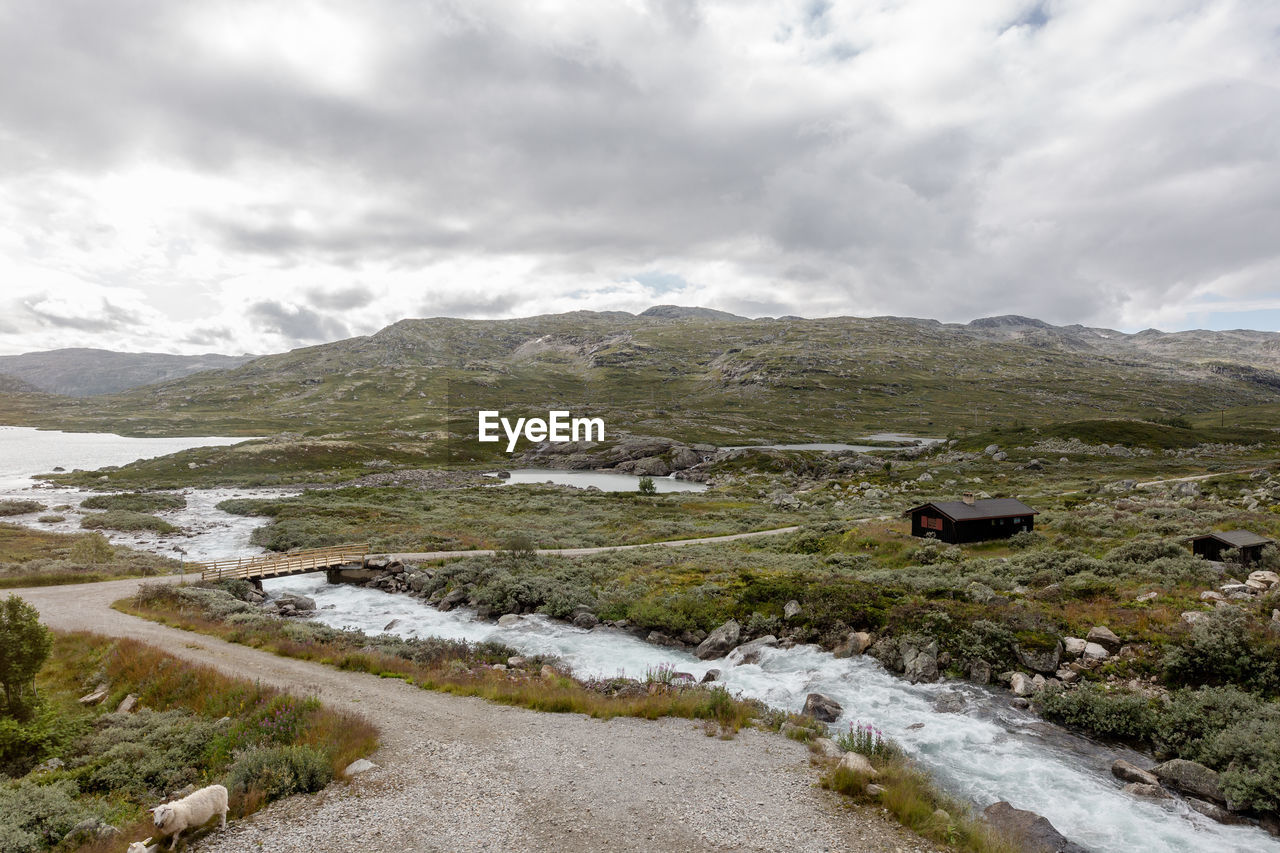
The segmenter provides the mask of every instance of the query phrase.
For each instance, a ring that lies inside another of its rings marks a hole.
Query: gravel
[[[108,604],[133,593],[138,580],[15,591],[38,607],[50,627],[138,638],[181,657],[318,698],[334,707],[362,712],[381,728],[382,748],[370,758],[380,766],[314,795],[292,797],[198,839],[187,848],[202,853],[237,853],[259,849],[335,853],[339,851],[603,851],[932,851],[941,849],[903,829],[877,808],[858,805],[818,788],[805,746],[777,735],[747,729],[729,741],[707,736],[701,725],[687,720],[593,719],[577,714],[547,714],[417,689],[398,680],[335,670],[155,624],[111,610]]]

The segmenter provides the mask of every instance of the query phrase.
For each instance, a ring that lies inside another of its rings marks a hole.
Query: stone
[[[1024,697],[1017,697],[1010,701],[1010,706],[1016,709],[1025,710],[1030,709],[1030,701]]]
[[[1091,628],[1086,637],[1086,641],[1094,643],[1101,646],[1109,652],[1114,653],[1119,650],[1122,644],[1121,639],[1113,632],[1109,628],[1101,626],[1096,626]]]
[[[1202,601],[1224,601],[1225,597],[1220,592],[1213,590],[1205,590],[1200,593],[1199,598]]]
[[[713,631],[707,637],[697,648],[694,653],[699,659],[706,660],[723,656],[730,650],[737,646],[741,631],[741,627],[737,621],[730,619]]]
[[[940,695],[934,699],[933,706],[936,711],[943,713],[958,713],[963,711],[966,706],[966,699],[964,694],[958,691],[950,691]]]
[[[38,765],[33,771],[37,773],[43,773],[52,772],[65,766],[65,762],[59,758],[55,757],[47,760]]]
[[[999,446],[995,444],[992,444],[987,446],[984,450],[984,454],[989,456],[994,454],[999,451]]]
[[[1070,658],[1076,658],[1082,655],[1087,644],[1085,639],[1072,637],[1067,637],[1062,640],[1065,655]]]
[[[599,621],[596,615],[588,611],[583,611],[576,614],[573,618],[572,623],[575,627],[588,630],[598,625]]]
[[[939,676],[937,661],[938,649],[936,640],[926,640],[915,638],[904,638],[900,643],[903,662],[903,675],[912,683],[937,681]]]
[[[886,789],[882,786],[873,783],[867,785],[865,791],[870,796],[877,797],[883,794]]]
[[[1273,571],[1260,570],[1249,573],[1248,580],[1258,581],[1265,583],[1269,586],[1271,585],[1280,584],[1280,574]]]
[[[1033,691],[1032,680],[1025,673],[1015,672],[1010,679],[1010,688],[1014,695],[1020,697],[1025,697],[1030,695]]]
[[[991,664],[985,660],[980,659],[972,661],[969,665],[968,672],[969,680],[977,684],[984,685],[989,684],[991,680]]]
[[[99,689],[80,698],[79,703],[86,706],[90,706],[98,704],[106,697],[107,693],[106,689]]]
[[[1185,801],[1190,808],[1211,819],[1224,824],[1234,824],[1243,822],[1241,818],[1234,815],[1226,809],[1214,803],[1188,796]]]
[[[511,627],[518,624],[521,620],[520,614],[508,613],[499,617],[497,624],[501,627]]]
[[[527,663],[527,659],[522,656],[512,656],[508,658],[507,663],[508,667],[513,668],[518,668],[522,667]]]
[[[1044,650],[1034,650],[1024,649],[1021,645],[1015,646],[1015,651],[1019,660],[1024,667],[1038,673],[1054,673],[1059,667],[1064,649],[1063,643],[1058,641],[1052,649]]]
[[[1123,792],[1130,795],[1153,800],[1172,799],[1172,795],[1158,784],[1147,784],[1136,782],[1131,782],[1123,786]]]
[[[717,668],[711,668],[706,672],[701,680],[701,683],[708,683],[716,681],[721,677],[721,670]]]
[[[1266,591],[1270,585],[1261,581],[1250,579],[1244,582],[1247,588],[1256,592]]]
[[[1172,759],[1154,767],[1151,772],[1160,780],[1181,792],[1226,805],[1226,800],[1219,786],[1219,777],[1217,772],[1197,762],[1181,759]]]
[[[117,713],[131,713],[137,706],[139,697],[135,694],[128,694],[119,704],[116,710]]]
[[[1139,595],[1135,599],[1136,602],[1144,602],[1153,601],[1158,598],[1159,594],[1158,592],[1153,591]]]
[[[1003,451],[998,451],[990,456],[992,460],[998,462],[1006,461],[1008,459],[1008,455]]]
[[[544,664],[541,668],[540,673],[540,677],[547,680],[552,680],[557,679],[559,675],[554,668],[549,665]]]
[[[444,595],[436,606],[441,611],[449,611],[460,605],[465,604],[469,598],[469,591],[464,588],[456,588]]]
[[[1067,684],[1073,683],[1079,679],[1080,673],[1074,669],[1063,668],[1054,673],[1056,678]]]
[[[773,635],[767,635],[737,647],[727,656],[737,664],[753,664],[758,663],[762,652],[765,648],[776,647],[779,640]]]
[[[1083,657],[1087,660],[1105,661],[1110,655],[1107,649],[1096,643],[1090,642],[1086,644]]]
[[[983,813],[987,822],[999,832],[1021,843],[1022,848],[1028,851],[1056,853],[1088,853],[1087,849],[1068,840],[1044,817],[1033,812],[1015,808],[1008,802],[1000,801],[986,808]]]
[[[1209,614],[1202,611],[1189,611],[1181,613],[1180,620],[1186,624],[1192,626],[1207,619]]]
[[[695,451],[688,447],[679,446],[672,449],[670,453],[670,461],[671,467],[677,470],[683,470],[692,467],[701,463],[703,458]]]
[[[672,469],[666,461],[659,457],[650,457],[636,461],[632,473],[638,476],[661,477],[665,477],[672,473]]]
[[[845,753],[834,741],[829,738],[823,737],[813,738],[811,743],[816,752],[820,755],[824,757],[836,759],[841,759]]]
[[[824,722],[835,722],[843,710],[841,705],[834,699],[823,694],[814,692],[807,695],[802,714]]]
[[[343,777],[349,778],[376,768],[379,766],[368,760],[361,758],[350,763],[342,772]]]
[[[390,631],[395,627],[400,624],[400,619],[393,619],[384,626],[382,630],[384,632]]]
[[[872,765],[867,757],[858,752],[847,752],[841,758],[839,767],[869,779],[878,778],[878,773]]]
[[[838,658],[844,658],[862,655],[872,644],[873,640],[872,635],[866,632],[856,631],[850,633],[845,641],[836,646],[833,650],[833,655]]]
[[[795,618],[802,612],[802,608],[798,601],[793,599],[787,602],[784,606],[783,614],[785,619],[790,620]]]
[[[1118,759],[1112,763],[1111,771],[1114,776],[1123,781],[1148,785],[1159,785],[1159,779],[1152,773],[1142,769],[1124,759]]]
[[[946,824],[950,823],[952,819],[950,813],[941,808],[936,808],[933,814],[934,819]]]
[[[306,596],[290,593],[285,593],[280,595],[275,599],[277,607],[291,606],[297,611],[312,611],[316,610],[316,602],[311,598]]]

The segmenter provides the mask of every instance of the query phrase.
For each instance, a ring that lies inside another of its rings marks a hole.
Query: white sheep
[[[181,833],[188,829],[200,827],[207,822],[215,815],[220,815],[221,821],[220,828],[225,828],[228,809],[228,793],[225,787],[215,784],[198,790],[179,800],[152,808],[155,827],[163,833],[173,835],[169,851],[174,849]]]

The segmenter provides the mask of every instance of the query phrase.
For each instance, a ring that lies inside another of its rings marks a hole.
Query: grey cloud
[[[26,312],[40,324],[49,327],[79,330],[89,332],[108,332],[119,331],[139,324],[142,320],[136,313],[116,305],[109,300],[104,300],[99,314],[95,316],[80,316],[59,311],[56,304],[49,304],[47,294],[21,300]]]
[[[349,337],[350,330],[341,322],[305,307],[287,306],[275,301],[264,301],[250,305],[248,315],[255,324],[264,331],[277,334],[296,342],[326,341]]]
[[[362,284],[354,284],[350,286],[333,290],[324,290],[317,288],[310,289],[305,293],[310,302],[319,307],[337,310],[349,310],[367,306],[377,297],[372,289]]]

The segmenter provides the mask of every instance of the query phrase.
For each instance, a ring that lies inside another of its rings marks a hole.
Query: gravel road
[[[372,758],[380,767],[315,795],[289,798],[196,841],[189,849],[205,853],[243,853],[251,850],[372,853],[410,851],[824,851],[916,853],[941,849],[907,832],[875,808],[854,805],[818,788],[805,746],[775,735],[746,730],[729,742],[708,736],[690,720],[594,720],[581,715],[547,714],[421,690],[401,682],[280,657],[117,613],[108,604],[131,594],[140,581],[123,581],[14,591],[37,606],[50,627],[137,638],[163,648],[180,657],[318,698],[334,707],[361,711],[381,728],[382,747]]]

